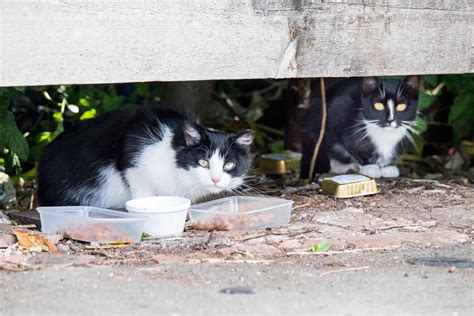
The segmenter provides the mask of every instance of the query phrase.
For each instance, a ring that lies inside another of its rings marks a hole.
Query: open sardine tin
[[[348,175],[340,175],[332,177],[327,177],[323,179],[322,186],[322,192],[328,195],[339,198],[347,198],[374,194],[379,192],[375,180],[367,177],[363,175],[353,174]]]

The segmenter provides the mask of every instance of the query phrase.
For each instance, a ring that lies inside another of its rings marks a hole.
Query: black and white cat
[[[353,78],[341,81],[329,91],[327,99],[328,108],[326,132],[316,163],[315,173],[322,173],[327,172],[338,173],[357,172],[374,178],[385,177],[399,177],[399,169],[394,165],[394,161],[405,149],[407,144],[411,139],[411,135],[417,112],[418,94],[420,80],[419,76],[408,76],[402,80],[390,79],[381,80],[375,77]],[[301,135],[303,151],[303,156],[301,166],[301,177],[308,177],[315,144],[319,134],[322,114],[321,107],[321,100],[314,99],[302,123]]]
[[[39,204],[44,206],[63,205],[85,205],[112,208],[123,208],[126,201],[134,198],[161,195],[170,195],[186,197],[194,201],[208,195],[231,190],[238,187],[243,183],[245,174],[251,165],[250,147],[253,141],[253,131],[247,130],[239,134],[233,134],[207,129],[172,111],[136,107],[131,109],[114,111],[84,122],[72,130],[62,134],[44,149],[38,168],[38,192]]]

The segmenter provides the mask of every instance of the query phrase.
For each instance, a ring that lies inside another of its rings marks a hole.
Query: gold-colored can
[[[261,155],[260,160],[259,166],[261,170],[266,172],[273,173],[278,173],[282,174],[287,173],[291,171],[298,171],[300,167],[301,153],[291,152],[285,152],[283,153],[275,153],[265,154]]]
[[[322,186],[322,192],[331,196],[339,198],[347,198],[374,194],[379,192],[376,184],[375,180],[370,178],[363,175],[355,174],[349,174],[347,175],[340,175],[332,177],[327,177],[323,179]]]
[[[466,153],[471,156],[474,156],[474,142],[469,141],[465,140],[461,142],[461,149]]]

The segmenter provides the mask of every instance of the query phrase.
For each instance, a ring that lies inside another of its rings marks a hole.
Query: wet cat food
[[[143,229],[146,218],[134,215],[124,212],[85,206],[59,206],[57,207],[38,207],[37,209],[40,214],[41,220],[42,232],[49,234],[61,234],[65,237],[81,241],[103,243],[114,243],[118,242],[122,243],[139,242],[143,233]]]
[[[274,227],[289,223],[293,201],[275,198],[252,197],[236,196],[216,200],[204,203],[193,205],[190,210],[190,216],[193,228],[205,230],[222,230],[226,231],[243,230]]]

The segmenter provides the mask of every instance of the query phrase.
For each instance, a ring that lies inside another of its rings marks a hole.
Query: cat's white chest
[[[160,195],[163,196],[167,195],[187,197],[193,200],[198,193],[196,181],[183,169],[177,167],[176,160],[176,153],[172,147],[171,143],[173,134],[167,129],[165,129],[162,136],[162,140],[153,145],[146,147],[138,158],[136,163],[136,167],[127,170],[126,177],[129,183],[132,198]]]
[[[367,126],[367,133],[375,148],[379,156],[380,156],[377,162],[379,164],[386,164],[390,163],[393,159],[395,154],[396,148],[400,141],[405,137],[407,133],[406,129],[402,127],[394,128],[385,128],[377,126]]]

